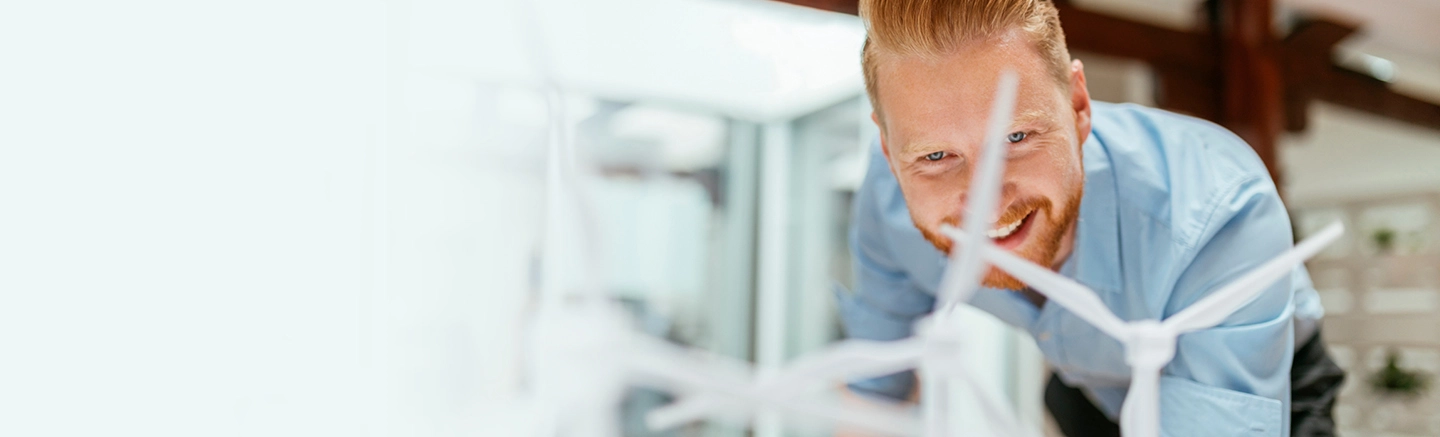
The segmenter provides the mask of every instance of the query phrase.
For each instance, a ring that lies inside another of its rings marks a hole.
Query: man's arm
[[[856,289],[853,293],[836,292],[846,338],[885,341],[901,340],[913,334],[913,322],[932,310],[934,303],[933,297],[914,287],[905,275],[885,271],[857,252],[855,264],[857,274]],[[866,396],[875,396],[894,401],[910,398],[916,384],[913,370],[887,376],[852,382],[849,386],[851,390]]]
[[[1180,336],[1175,359],[1164,369],[1161,386],[1161,420],[1164,436],[1241,435],[1288,436],[1289,372],[1293,354],[1293,302],[1291,278],[1285,277],[1268,287],[1253,301],[1225,320],[1220,326]],[[1218,205],[1211,215],[1190,262],[1185,263],[1163,312],[1167,318],[1292,247],[1291,229],[1288,216],[1271,182],[1261,177],[1241,183],[1229,200]]]

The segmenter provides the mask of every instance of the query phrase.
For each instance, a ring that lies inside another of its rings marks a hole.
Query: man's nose
[[[1013,202],[1014,183],[1002,182],[1001,191],[997,197],[997,201],[995,205],[991,206],[993,210],[992,215],[989,219],[991,223],[999,221],[1008,208],[1006,207]],[[963,222],[971,197],[968,188],[960,193],[957,209],[951,212]]]

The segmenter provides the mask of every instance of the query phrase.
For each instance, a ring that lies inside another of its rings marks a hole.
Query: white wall
[[[304,1],[274,2],[7,2],[0,14],[0,180],[0,435],[484,435],[481,418],[502,411],[518,388],[518,330],[537,238],[542,152],[536,130],[494,98],[498,90],[423,62],[438,51],[469,57],[503,44],[457,38],[458,44],[435,46],[415,27],[466,26],[466,20],[434,21],[436,3]]]
[[[214,2],[7,2],[0,10],[0,126],[0,303],[0,435],[364,435],[373,431],[375,324],[377,271],[382,271],[376,171],[385,137],[385,3],[329,1]]]

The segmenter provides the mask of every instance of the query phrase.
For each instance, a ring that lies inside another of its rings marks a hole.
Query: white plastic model
[[[584,181],[589,169],[579,161],[564,108],[564,98],[543,54],[549,52],[534,25],[526,41],[530,46],[533,64],[547,93],[547,131],[546,204],[539,298],[526,330],[523,357],[528,389],[521,400],[526,406],[521,435],[550,437],[567,436],[613,437],[619,435],[618,407],[627,386],[646,386],[681,394],[701,393],[731,402],[737,402],[876,432],[901,430],[904,435],[913,435],[914,419],[907,413],[880,409],[793,402],[752,391],[753,371],[747,362],[680,347],[641,333],[632,327],[628,315],[599,290],[598,240]],[[531,1],[530,17],[538,16]]]
[[[1127,436],[1158,436],[1160,428],[1159,389],[1161,370],[1174,356],[1177,339],[1182,334],[1216,326],[1253,300],[1272,283],[1290,273],[1297,264],[1314,255],[1343,234],[1343,226],[1337,221],[1286,252],[1163,321],[1151,320],[1124,321],[1113,314],[1091,289],[996,247],[985,240],[973,245],[982,248],[981,255],[1044,295],[1124,344],[1126,348],[1126,361],[1132,368],[1132,381],[1121,411],[1121,427]],[[974,242],[969,236],[978,234],[949,227],[945,232],[957,241]]]
[[[523,356],[529,388],[524,401],[528,407],[522,435],[545,436],[619,436],[618,407],[627,386],[645,386],[681,394],[702,394],[725,400],[880,433],[899,432],[903,435],[914,435],[915,419],[904,411],[791,401],[752,390],[753,372],[749,363],[682,347],[643,334],[633,328],[627,314],[595,287],[599,280],[596,241],[589,226],[593,224],[583,189],[584,167],[577,162],[563,118],[563,100],[552,83],[548,101],[550,108],[545,236],[540,296],[527,328]],[[581,279],[573,280],[565,269],[579,270]]]

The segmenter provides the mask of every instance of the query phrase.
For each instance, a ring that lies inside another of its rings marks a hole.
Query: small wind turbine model
[[[540,54],[543,50],[538,35],[531,36],[536,49],[535,65],[542,75],[548,103],[547,190],[540,296],[526,331],[524,358],[529,389],[522,400],[529,407],[522,434],[545,437],[570,436],[616,437],[620,431],[617,418],[618,406],[627,386],[640,385],[678,393],[703,393],[733,402],[740,402],[877,432],[914,429],[913,417],[900,412],[871,408],[788,402],[747,389],[753,380],[752,366],[742,361],[677,346],[634,330],[626,313],[607,298],[600,288],[598,239],[583,182],[587,168],[578,162],[564,112],[564,99]],[[577,272],[581,278],[576,282],[566,275]]]
[[[979,287],[985,269],[978,245],[957,245],[952,248],[950,260],[940,286],[934,313],[917,324],[915,336],[895,341],[846,340],[815,354],[799,359],[776,374],[757,382],[753,389],[758,395],[778,399],[792,399],[806,391],[826,388],[831,382],[881,376],[917,368],[926,387],[921,393],[925,423],[923,435],[933,437],[955,436],[959,427],[948,420],[951,386],[955,384],[967,387],[979,396],[981,406],[992,420],[991,429],[1003,436],[1018,436],[1024,432],[1011,407],[1002,401],[991,396],[961,362],[966,347],[954,313],[956,305],[966,302]],[[1013,71],[1002,73],[985,134],[980,166],[974,177],[972,195],[966,211],[965,222],[970,233],[980,235],[992,227],[1006,152],[1003,140],[1013,116],[1019,78]],[[724,412],[732,414],[737,410],[756,411],[757,406],[737,404],[713,396],[697,395],[652,412],[647,420],[653,429],[662,429]],[[915,435],[900,429],[890,429],[891,434]]]
[[[552,243],[565,229],[589,231],[580,171],[558,120],[562,104],[557,92],[552,90],[548,177],[546,240],[540,298],[527,330],[525,360],[531,388],[528,399],[532,408],[526,434],[542,436],[611,436],[618,435],[617,408],[626,386],[641,385],[679,393],[701,392],[733,402],[741,402],[878,432],[913,428],[913,421],[907,414],[876,409],[789,402],[746,389],[754,378],[749,363],[674,345],[636,331],[625,314],[598,289],[598,263],[595,258],[594,239],[580,238],[580,244],[563,247]],[[556,266],[576,267],[587,277],[577,285],[566,284]],[[556,262],[565,256],[581,258],[576,262]]]
[[[1114,315],[1092,290],[1074,281],[995,246],[983,238],[975,239],[977,232],[950,227],[943,230],[955,241],[981,249],[982,256],[1044,295],[1052,302],[1059,304],[1125,345],[1127,362],[1132,368],[1132,382],[1121,410],[1121,427],[1128,436],[1158,436],[1160,429],[1159,388],[1161,370],[1174,356],[1178,337],[1183,334],[1216,326],[1253,300],[1271,284],[1292,271],[1294,267],[1315,254],[1342,235],[1344,231],[1341,222],[1335,222],[1276,258],[1251,271],[1163,321],[1149,320],[1125,321]]]

